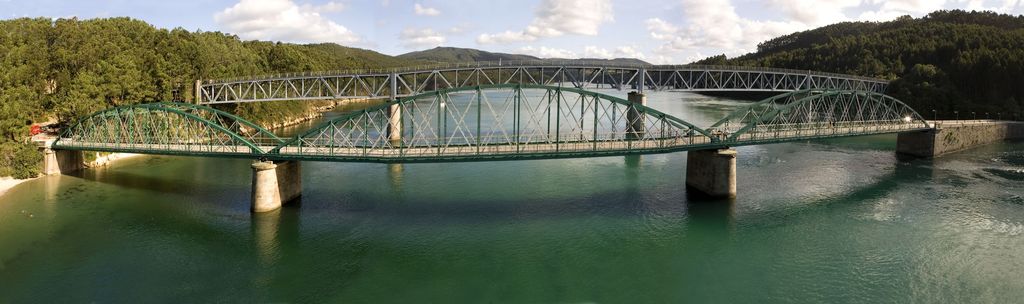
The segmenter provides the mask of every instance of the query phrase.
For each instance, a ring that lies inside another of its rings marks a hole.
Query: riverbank
[[[344,100],[322,101],[317,101],[305,112],[299,115],[276,121],[271,122],[261,121],[254,121],[255,123],[268,130],[279,130],[303,124],[321,117],[327,112],[334,111],[350,111],[364,108],[375,105],[384,101],[371,99],[346,99]],[[249,134],[254,131],[248,128],[242,127],[242,133]]]
[[[22,179],[15,179],[11,177],[0,177],[0,198],[2,198],[5,193],[9,190],[22,183],[35,179],[36,178]]]
[[[114,161],[142,156],[145,154],[119,153],[111,153],[102,155],[98,152],[96,152],[95,160],[91,161],[86,161],[84,165],[88,168],[93,168],[98,167],[107,166],[114,162]],[[89,152],[83,152],[86,153],[91,153]]]
[[[115,161],[143,156],[143,154],[119,153],[112,153],[104,155],[100,155],[97,151],[95,160],[83,162],[86,168],[91,168],[101,167],[110,165]],[[0,198],[2,198],[5,193],[19,184],[45,176],[44,174],[37,177],[24,179],[16,179],[10,176],[0,177]]]

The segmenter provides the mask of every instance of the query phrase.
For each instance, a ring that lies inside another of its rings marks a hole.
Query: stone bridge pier
[[[299,162],[295,161],[256,161],[251,166],[253,170],[252,180],[251,211],[255,213],[259,213],[273,211],[280,209],[282,205],[297,199],[301,196],[302,185],[301,180],[301,166]]]
[[[737,193],[736,178],[737,173],[736,166],[737,150],[730,148],[720,149],[696,150],[687,152],[686,183],[688,190],[696,191],[697,196],[716,199],[729,198],[735,198]]]
[[[635,139],[643,138],[645,130],[645,117],[634,105],[646,106],[647,102],[646,95],[639,92],[633,91],[628,93],[628,100],[630,104],[630,107],[627,112],[626,123],[627,127],[626,134],[628,138]]]
[[[43,161],[41,171],[44,175],[56,175],[69,173],[80,170],[85,168],[83,155],[82,151],[70,150],[59,150],[51,148],[55,139],[49,139],[36,141],[39,150],[43,155]]]

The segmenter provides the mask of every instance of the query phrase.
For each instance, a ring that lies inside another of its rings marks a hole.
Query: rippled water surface
[[[177,302],[474,302],[758,302],[1018,302],[1024,294],[1024,142],[999,143],[933,160],[900,160],[894,155],[895,136],[875,136],[738,148],[739,196],[734,202],[690,202],[684,184],[686,153],[560,160],[396,165],[304,162],[302,202],[271,214],[253,216],[248,212],[251,171],[247,160],[164,157],[142,157],[68,176],[52,176],[24,183],[0,197],[0,302],[149,302],[156,298]],[[650,106],[705,126],[743,103],[681,93],[657,92],[649,97]]]

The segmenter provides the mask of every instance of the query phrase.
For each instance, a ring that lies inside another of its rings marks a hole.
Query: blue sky
[[[754,50],[758,42],[780,35],[842,21],[882,21],[905,15],[920,16],[937,9],[966,9],[989,10],[1017,15],[1024,14],[1024,0],[740,0],[501,0],[497,1],[449,0],[172,0],[164,1],[90,0],[67,1],[53,0],[0,0],[0,11],[9,14],[4,18],[31,17],[76,17],[83,18],[128,16],[147,21],[159,27],[230,32],[243,38],[295,42],[330,42],[371,49],[394,55],[441,45],[530,54],[542,57],[636,57],[657,63],[684,63],[715,54],[739,55]]]

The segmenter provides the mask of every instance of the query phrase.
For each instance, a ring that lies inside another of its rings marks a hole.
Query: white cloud
[[[849,18],[837,19],[853,2],[869,0],[823,0],[824,4],[809,0],[772,0],[776,7],[789,7],[781,10],[787,15],[787,21],[753,20],[739,16],[730,0],[682,0],[683,20],[687,21],[685,25],[677,25],[658,18],[647,19],[645,23],[650,37],[663,43],[654,50],[656,55],[654,60],[663,63],[668,59],[692,61],[703,57],[700,53],[705,52],[735,56],[755,50],[758,43],[783,35],[810,28],[816,23],[826,24],[845,20]]]
[[[303,5],[303,8],[308,9],[319,12],[326,13],[334,13],[343,11],[347,7],[342,3],[334,1],[331,1],[324,4],[315,6],[308,4]]]
[[[861,5],[864,0],[772,0],[771,4],[775,7],[779,8],[789,19],[797,21],[806,25],[817,26],[849,20],[844,11]]]
[[[522,31],[506,31],[494,34],[482,34],[477,37],[477,44],[503,44],[517,42],[527,42],[534,41],[539,38],[556,37],[568,34],[591,36],[597,35],[600,26],[605,22],[614,21],[611,0],[542,0],[531,23]]]
[[[631,46],[626,46],[618,47],[613,50],[602,48],[595,46],[584,46],[583,57],[588,58],[613,59],[614,58],[631,58],[644,59],[645,57],[643,53]]]
[[[431,16],[439,16],[441,13],[438,9],[434,8],[426,7],[420,4],[421,3],[418,3],[414,4],[414,12],[416,15]]]
[[[891,20],[904,15],[910,15],[919,16],[935,10],[942,9],[946,6],[947,1],[943,0],[889,0],[885,1],[877,0],[863,0],[867,3],[873,5],[881,4],[877,10],[869,11],[863,13],[856,19],[862,21],[884,21]]]
[[[528,46],[517,49],[520,54],[521,53],[531,55],[542,58],[578,58],[578,55],[574,52],[568,50],[555,48],[551,48],[545,47],[535,48],[531,46]]]
[[[238,35],[244,39],[254,39],[293,42],[333,42],[343,44],[352,44],[360,42],[360,37],[345,27],[330,20],[320,15],[320,10],[330,11],[343,9],[341,5],[329,3],[325,6],[312,6],[306,5],[300,6],[289,0],[240,0],[237,4],[213,15],[215,22],[227,31]]]
[[[645,59],[646,56],[640,51],[633,47],[629,46],[624,46],[622,47],[617,47],[615,52],[615,56],[619,58],[630,58]]]
[[[453,26],[448,29],[448,33],[452,35],[460,35],[466,33],[471,27],[470,25],[466,24],[462,24],[454,26]]]
[[[648,62],[655,64],[677,64],[680,63],[673,58],[669,56],[661,55],[656,55]],[[689,61],[687,62],[691,62],[693,61]]]
[[[583,57],[590,58],[612,58],[613,56],[612,52],[608,51],[607,49],[601,48],[594,46],[585,46],[584,48]]]
[[[448,40],[444,35],[429,28],[419,29],[409,28],[405,28],[399,35],[402,46],[408,49],[421,49],[434,47],[442,45]]]
[[[482,34],[478,36],[477,41],[478,44],[506,44],[516,42],[528,42],[536,40],[536,36],[529,35],[523,32],[506,31],[495,34]]]

